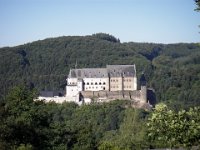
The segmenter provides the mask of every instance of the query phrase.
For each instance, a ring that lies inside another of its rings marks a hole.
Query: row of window
[[[88,83],[83,83],[85,86],[85,84],[88,85],[106,85],[106,84],[104,81],[103,83],[101,82],[97,83],[96,81],[95,83],[91,82],[92,83],[86,82]],[[118,79],[112,79],[109,81],[114,82],[118,82]],[[125,79],[122,81],[127,82],[131,82],[131,79]],[[69,84],[72,84],[73,85],[77,83],[73,82],[69,82]]]
[[[111,86],[111,88],[118,88],[118,86]]]
[[[122,81],[127,82],[125,81],[130,82],[131,82],[131,79],[125,79]]]
[[[131,82],[131,79],[123,79],[124,82]],[[114,82],[118,82],[118,79],[112,79],[109,81]]]
[[[104,81],[103,83],[99,82],[100,83],[94,82],[96,83],[90,82],[92,83],[87,82],[86,85],[106,85],[106,83]],[[71,85],[77,84],[74,82],[69,82],[70,86]],[[84,85],[86,84],[84,83],[83,83]]]
[[[86,85],[106,85],[106,83],[104,81],[103,83],[99,82],[100,83],[94,82],[96,83],[90,82],[92,83],[87,82]],[[85,83],[84,82],[84,84],[85,84]]]
[[[77,84],[74,82],[69,82],[70,86],[71,85]]]
[[[131,86],[124,86],[124,88],[131,88]]]
[[[92,89],[96,89],[94,88],[98,89],[98,87],[91,86],[93,87],[90,86],[85,88],[87,89],[85,90]],[[101,89],[105,90],[105,87],[101,86]]]

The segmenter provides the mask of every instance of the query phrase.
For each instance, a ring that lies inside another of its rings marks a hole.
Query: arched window
[[[97,85],[97,82],[95,82],[95,85]]]
[[[101,85],[101,82],[99,82],[99,85]]]
[[[89,85],[89,82],[87,82],[87,85]]]
[[[103,82],[103,86],[104,85],[107,83]]]

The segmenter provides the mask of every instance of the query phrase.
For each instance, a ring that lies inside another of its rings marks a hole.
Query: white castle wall
[[[109,78],[83,78],[84,84],[84,91],[99,91],[104,90],[108,91],[109,89]]]

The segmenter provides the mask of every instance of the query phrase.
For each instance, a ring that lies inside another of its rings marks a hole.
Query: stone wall
[[[81,93],[84,98],[91,98],[96,99],[101,98],[114,99],[118,99],[133,100],[138,100],[139,102],[140,98],[141,92],[138,90],[134,91],[82,91]]]

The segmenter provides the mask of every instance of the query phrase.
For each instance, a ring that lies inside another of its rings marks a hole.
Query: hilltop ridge
[[[179,106],[184,107],[192,105],[200,104],[199,100],[200,80],[200,46],[196,43],[161,44],[149,43],[137,43],[133,42],[125,43],[120,43],[120,40],[109,34],[100,33],[89,36],[66,36],[41,40],[14,47],[8,47],[0,48],[0,96],[3,100],[5,96],[10,88],[23,82],[35,87],[39,90],[55,90],[64,88],[66,77],[70,68],[74,68],[76,61],[79,68],[98,67],[104,67],[108,64],[136,64],[138,77],[140,76],[142,72],[145,72],[149,86],[155,89],[157,98],[160,101],[166,101],[174,107]]]

